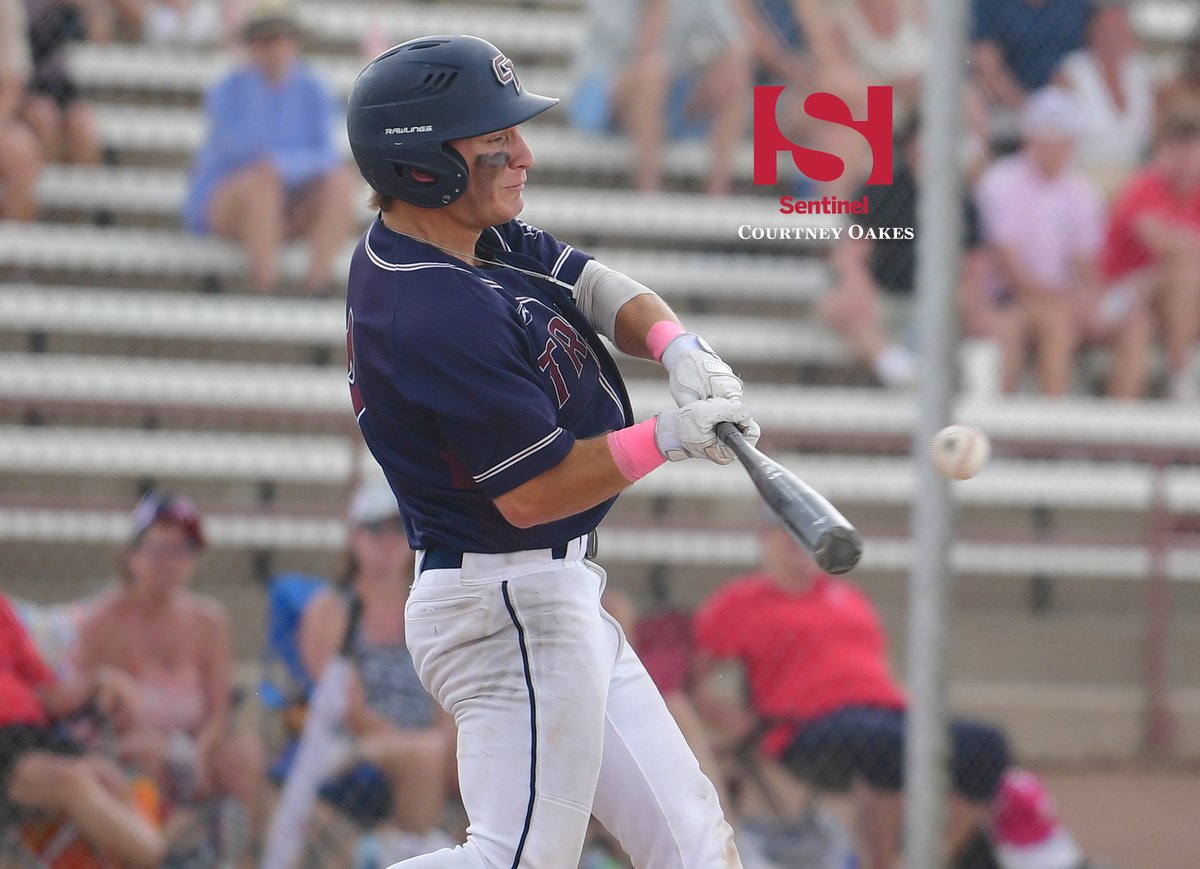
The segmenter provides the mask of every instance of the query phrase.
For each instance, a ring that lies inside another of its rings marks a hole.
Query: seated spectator
[[[911,296],[916,284],[916,243],[915,239],[874,239],[845,237],[836,243],[830,257],[836,280],[829,294],[822,299],[820,308],[823,318],[841,335],[880,382],[889,386],[906,386],[915,383],[918,373],[916,356],[902,343],[889,338],[884,325],[881,303],[882,295]],[[897,130],[894,184],[864,187],[854,198],[869,197],[870,213],[851,218],[866,228],[916,227],[920,163],[919,123],[915,116]],[[1011,312],[1002,309],[983,295],[982,279],[985,263],[974,206],[968,199],[964,205],[964,241],[966,252],[960,283],[960,301],[966,333],[991,339],[999,343],[1006,358],[1012,356],[1017,326]]]
[[[69,818],[92,844],[131,866],[156,867],[166,852],[160,833],[141,815],[121,771],[107,759],[85,751],[83,747],[55,727],[55,720],[77,713],[94,703],[100,713],[119,725],[135,713],[137,699],[126,675],[100,666],[86,676],[58,680],[41,659],[5,596],[0,595],[0,826],[21,821],[31,811],[57,812]]]
[[[665,140],[708,135],[713,153],[705,189],[711,194],[724,195],[732,189],[734,157],[745,132],[750,108],[750,55],[728,0],[623,0],[615,4],[606,0],[591,0],[587,22],[588,36],[576,66],[577,88],[571,104],[571,118],[576,127],[588,133],[609,132],[621,127],[632,138],[635,150],[637,189],[652,192],[663,188],[662,150]]]
[[[760,77],[769,82],[786,86],[776,109],[779,128],[795,143],[807,143],[843,159],[847,165],[840,178],[815,189],[812,179],[798,179],[798,194],[806,196],[814,194],[848,196],[866,175],[868,152],[861,137],[848,127],[816,122],[805,113],[804,102],[811,91],[832,92],[844,100],[857,118],[866,115],[867,74],[855,65],[856,47],[849,45],[846,38],[858,28],[883,28],[874,37],[896,43],[895,63],[881,62],[890,72],[903,65],[902,56],[915,27],[912,22],[900,22],[897,30],[887,33],[888,25],[897,23],[894,17],[882,23],[876,9],[866,16],[846,12],[839,20],[835,16],[823,0],[742,0],[739,5]],[[883,0],[889,7],[894,0]]]
[[[1077,143],[1079,163],[1106,196],[1114,192],[1129,174],[1141,166],[1146,157],[1154,130],[1155,86],[1150,61],[1142,51],[1130,20],[1128,0],[1090,0],[1086,47],[1067,56],[1055,76],[1056,83],[1072,92],[1082,112],[1082,129]]]
[[[24,0],[28,18],[33,71],[28,83],[22,116],[39,140],[47,160],[94,166],[101,162],[100,139],[92,105],[85,100],[69,68],[66,48],[70,42],[86,38],[86,22],[84,13],[77,4],[63,0]]]
[[[356,492],[349,509],[350,537],[346,563],[339,588],[322,591],[305,607],[299,634],[300,655],[315,682],[340,645],[346,627],[349,597],[357,596],[362,605],[360,622],[350,648],[355,667],[345,722],[353,743],[346,770],[323,790],[361,820],[381,819],[384,825],[376,836],[383,865],[454,845],[439,826],[455,771],[455,729],[452,721],[420,683],[405,642],[405,606],[413,575],[413,558],[395,496],[385,482],[362,485]],[[383,794],[365,783],[384,780]]]
[[[972,55],[976,84],[982,91],[991,111],[990,139],[1003,140],[1015,137],[1021,110],[1028,95],[1048,84],[1065,56],[1081,47],[1084,42],[1089,0],[973,0]]]
[[[0,220],[30,221],[37,213],[36,184],[44,160],[38,141],[20,117],[19,110],[25,98],[26,82],[32,70],[27,33],[28,29],[23,0],[0,0]]]
[[[1200,321],[1200,106],[1193,112],[1172,114],[1165,119],[1150,165],[1130,178],[1112,203],[1102,258],[1102,271],[1108,289],[1105,298],[1110,317],[1119,316],[1123,309],[1135,308],[1148,301],[1155,310],[1164,338],[1169,374],[1169,393],[1173,398],[1190,400],[1200,397],[1200,384],[1193,364]]]
[[[276,289],[280,279],[280,255],[284,240],[305,238],[309,245],[309,269],[300,289],[307,293],[331,293],[333,259],[353,233],[353,179],[341,159],[334,138],[337,112],[333,93],[299,57],[299,30],[287,4],[279,0],[259,4],[248,17],[243,33],[250,59],[211,88],[205,99],[210,131],[196,158],[182,217],[187,228],[199,234],[211,233],[241,243],[247,254],[250,285],[256,293]]]
[[[794,84],[806,87],[816,81],[821,66],[831,64],[837,53],[837,44],[829,16],[820,0],[743,0],[738,6],[758,71],[766,79],[787,85]]]
[[[1145,385],[1150,334],[1149,321],[1142,305],[1129,306],[1117,316],[1099,317],[1098,308],[1103,304],[1098,260],[1104,224],[1102,198],[1098,190],[1072,164],[1072,156],[1082,123],[1074,97],[1062,88],[1049,87],[1029,98],[1022,116],[1023,149],[995,163],[981,176],[976,193],[986,240],[992,251],[999,292],[1011,298],[1021,323],[1018,365],[1027,344],[1035,348],[1037,379],[1042,392],[1050,396],[1064,395],[1072,386],[1077,351],[1086,336],[1112,342],[1115,354],[1109,379],[1109,394],[1126,399],[1140,395]]]
[[[109,666],[132,676],[139,702],[138,716],[118,731],[118,751],[124,761],[160,782],[167,803],[176,805],[211,796],[232,797],[258,830],[256,815],[263,776],[262,749],[252,737],[235,734],[231,726],[232,662],[230,617],[223,603],[187,590],[205,541],[200,516],[190,499],[151,492],[142,499],[131,516],[131,538],[122,560],[123,587],[104,599],[83,626],[76,649],[77,664],[85,674]]]
[[[733,579],[715,592],[696,613],[694,625],[698,648],[695,702],[704,719],[741,740],[767,724],[761,748],[798,776],[825,789],[852,788],[858,809],[860,855],[864,869],[896,867],[904,762],[905,698],[890,669],[883,626],[869,599],[853,584],[824,574],[774,518],[762,530],[763,558],[761,571]],[[955,855],[975,835],[1010,763],[1005,735],[989,724],[959,718],[950,725],[950,775],[952,788],[946,832],[947,854]],[[751,708],[734,706],[704,682],[718,659],[733,659],[744,667]]]
[[[831,11],[834,32],[846,57],[850,59],[862,78],[862,84],[849,95],[843,94],[843,100],[850,96],[865,98],[865,88],[870,85],[889,86],[894,89],[895,104],[894,119],[899,123],[918,107],[924,71],[929,49],[928,23],[925,3],[920,0],[844,0],[832,6]]]

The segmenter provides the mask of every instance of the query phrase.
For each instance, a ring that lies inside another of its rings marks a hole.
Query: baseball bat
[[[859,532],[828,500],[781,465],[749,444],[732,422],[721,422],[716,425],[717,436],[738,458],[766,503],[780,519],[793,538],[810,554],[821,568],[830,574],[841,575],[853,569],[862,555],[862,541]]]

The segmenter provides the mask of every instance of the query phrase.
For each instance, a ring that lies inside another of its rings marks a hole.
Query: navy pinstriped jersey
[[[523,530],[508,524],[491,501],[561,462],[577,439],[596,436],[632,423],[628,399],[615,364],[571,299],[571,292],[548,281],[500,266],[473,267],[429,245],[391,231],[377,218],[357,246],[350,267],[347,310],[348,373],[354,410],[367,445],[383,469],[405,512],[410,544],[416,549],[438,544],[470,552],[503,552],[554,547],[595,528],[615,499],[569,518]],[[481,259],[502,262],[574,285],[589,257],[518,219],[484,232],[477,253]]]

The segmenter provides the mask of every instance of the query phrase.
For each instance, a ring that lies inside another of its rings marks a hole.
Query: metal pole
[[[909,595],[908,681],[910,700],[906,738],[906,763],[904,841],[906,869],[930,869],[944,865],[943,834],[946,810],[946,706],[949,574],[949,552],[954,534],[948,486],[928,461],[928,446],[935,433],[948,422],[958,322],[957,315],[963,184],[961,165],[963,82],[966,55],[968,3],[958,0],[933,0],[931,7],[931,47],[922,101],[920,196],[918,207],[917,327],[920,344],[920,384],[913,456],[917,469],[917,487],[912,516],[913,559]]]

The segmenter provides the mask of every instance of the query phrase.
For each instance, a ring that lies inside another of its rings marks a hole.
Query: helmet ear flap
[[[465,193],[469,175],[466,163],[456,150],[444,144],[438,152],[414,152],[409,159],[402,162],[392,160],[390,164],[395,174],[394,182],[388,185],[399,193],[398,198],[424,208],[438,208],[451,204]],[[416,177],[416,173],[431,176],[432,180]]]

